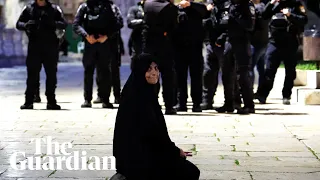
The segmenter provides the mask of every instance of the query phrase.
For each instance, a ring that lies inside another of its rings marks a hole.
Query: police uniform
[[[222,66],[224,46],[227,36],[228,11],[231,3],[230,0],[223,0],[221,1],[209,2],[210,4],[214,4],[214,9],[212,10],[210,18],[209,18],[204,21],[204,25],[206,33],[205,46],[206,44],[206,56],[204,65],[203,88],[203,102],[201,105],[203,110],[213,109],[213,100],[218,84],[218,78],[220,67]]]
[[[174,31],[177,26],[178,8],[173,4],[165,0],[146,0],[144,7],[145,16],[144,17],[145,25],[143,29],[143,52],[149,53],[155,56],[159,59],[159,64],[158,64],[161,75],[163,88],[163,96],[166,108],[166,114],[176,114],[176,110],[173,108],[175,101],[175,89],[174,80],[175,76],[174,65],[174,55],[172,37]]]
[[[109,39],[111,46],[110,45],[111,53],[111,83],[113,92],[115,99],[114,103],[117,104],[119,103],[120,99],[121,88],[120,75],[121,58],[120,49],[121,35],[121,31],[119,31],[113,37]],[[112,8],[114,13],[117,19],[117,21],[122,28],[123,26],[123,19],[119,7],[114,4],[113,3]],[[96,83],[98,87],[97,89],[98,93],[98,98],[92,102],[96,104],[98,103],[102,103],[102,101],[100,97],[99,98],[100,84],[104,82],[100,82],[100,77],[98,72],[97,70]]]
[[[129,47],[129,54],[131,57],[131,69],[133,68],[132,65],[134,64],[133,62],[138,56],[142,51],[142,31],[144,23],[144,1],[146,0],[142,0],[134,6],[130,7],[130,9],[128,11],[127,20],[128,28],[132,29],[132,31],[130,35],[128,47]]]
[[[252,32],[254,28],[255,18],[255,9],[253,4],[247,0],[233,0],[229,10],[228,31],[228,41],[225,46],[225,56],[224,67],[230,67],[229,73],[223,72],[225,99],[225,105],[217,109],[218,112],[234,112],[234,83],[235,85],[233,74],[234,69],[235,65],[239,84],[242,92],[242,96],[244,103],[244,108],[239,108],[237,113],[242,114],[254,113],[253,90],[253,86],[250,74],[251,70],[251,46],[250,37]],[[228,61],[229,65],[226,64]]]
[[[55,92],[57,81],[57,71],[59,40],[56,32],[65,29],[67,25],[60,7],[46,0],[46,6],[38,6],[36,2],[34,2],[26,6],[20,16],[16,25],[17,29],[21,30],[26,32],[29,39],[28,50],[28,54],[26,60],[27,71],[28,75],[27,80],[27,86],[25,94],[25,104],[21,106],[21,109],[33,109],[34,96],[39,86],[39,74],[41,70],[41,66],[43,65],[46,73],[46,91],[45,93],[47,97],[47,109],[61,109],[61,107],[56,104]]]
[[[99,84],[99,90],[98,95],[101,99],[103,108],[113,108],[113,105],[109,102],[109,98],[111,89],[111,62],[112,56],[110,39],[114,38],[122,26],[121,22],[118,22],[118,19],[113,10],[113,2],[108,0],[89,0],[85,3],[81,4],[78,10],[74,20],[73,25],[74,31],[85,39],[85,47],[83,56],[84,76],[84,96],[85,102],[80,106],[84,108],[92,106],[91,102],[92,98],[93,82],[93,77],[95,68],[97,68],[100,83]],[[91,45],[85,38],[89,35],[93,35],[96,40],[102,35],[106,35],[108,38],[105,42],[101,43],[97,42]]]
[[[259,88],[257,92],[258,99],[261,103],[265,103],[267,97],[273,86],[274,80],[277,70],[279,66],[282,61],[284,62],[286,75],[285,77],[283,91],[282,89],[283,101],[284,104],[290,104],[290,99],[291,97],[294,79],[296,78],[296,69],[297,59],[296,54],[299,44],[299,36],[308,20],[303,6],[299,0],[289,0],[285,1],[281,1],[274,4],[268,3],[263,14],[265,19],[271,18],[269,25],[270,36],[269,43],[267,49],[265,58],[266,58],[267,65],[263,84]],[[281,12],[285,8],[289,9],[290,14],[289,16],[285,15]]]
[[[188,86],[187,85],[188,75],[188,71],[190,71],[191,83],[191,94],[193,105],[192,112],[201,112],[202,110],[200,106],[202,99],[202,85],[203,63],[203,57],[202,52],[204,36],[204,30],[202,22],[205,17],[209,15],[205,5],[201,3],[191,2],[189,7],[183,8],[179,8],[179,24],[176,31],[175,39],[174,43],[176,55],[176,60],[175,58],[177,76],[178,92],[178,102],[177,111],[187,111]]]
[[[253,84],[255,81],[255,74],[254,70],[256,66],[259,75],[259,79],[258,84],[261,85],[262,83],[265,71],[265,62],[264,58],[268,42],[268,20],[265,20],[262,16],[265,6],[265,4],[261,2],[262,3],[254,4],[256,11],[256,19],[255,28],[252,39],[251,43],[254,49],[253,51],[252,60],[252,78]]]

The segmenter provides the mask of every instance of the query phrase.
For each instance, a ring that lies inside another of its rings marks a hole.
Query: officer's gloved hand
[[[26,23],[25,23],[24,27],[25,25],[25,29],[29,30],[29,31],[36,26],[36,21],[32,20],[30,20]]]

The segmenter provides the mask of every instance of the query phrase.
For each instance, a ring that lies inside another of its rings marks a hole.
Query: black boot
[[[48,103],[47,106],[47,110],[61,110],[61,106],[57,105],[59,104],[53,103]]]
[[[33,102],[36,103],[40,103],[41,101],[40,95],[35,95],[34,98]]]
[[[112,108],[114,108],[112,104],[109,102],[103,102],[102,104],[102,108],[114,109]]]
[[[233,113],[234,111],[234,107],[227,105],[223,105],[222,107],[216,108],[216,111],[219,113],[227,113],[225,112],[229,113]]]
[[[120,97],[115,97],[114,105],[115,104],[119,104],[120,102]]]
[[[290,99],[291,98],[283,98],[283,104],[286,105],[290,105],[291,104]]]
[[[173,108],[166,108],[165,114],[168,115],[176,115],[177,114],[177,110]]]
[[[255,113],[255,109],[253,108],[252,108],[245,107],[241,108],[237,110],[237,114],[244,114],[242,115],[248,114]]]
[[[200,104],[195,104],[194,106],[193,104],[192,112],[202,112],[202,108],[201,108]]]
[[[213,110],[214,109],[212,104],[214,103],[210,103],[204,102],[203,103],[202,102],[200,106],[202,110]]]
[[[26,109],[33,109],[33,104],[31,103],[26,103],[21,106],[20,107],[21,110]]]
[[[102,103],[102,101],[100,97],[97,97],[97,99],[93,101],[93,104],[98,104]]]
[[[81,108],[91,108],[92,106],[91,102],[87,100],[85,100],[85,101],[81,106]]]
[[[176,109],[177,112],[187,112],[187,106],[185,105],[181,105],[179,104],[175,106],[174,109]]]

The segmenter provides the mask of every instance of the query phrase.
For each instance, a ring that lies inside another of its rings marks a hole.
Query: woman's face
[[[148,83],[151,84],[156,84],[158,82],[159,76],[159,72],[158,67],[156,63],[152,62],[147,72],[145,73],[145,77]]]

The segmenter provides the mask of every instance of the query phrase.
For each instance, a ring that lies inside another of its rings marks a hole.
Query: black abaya
[[[179,180],[181,177],[184,180],[198,180],[200,172],[195,165],[180,157],[180,150],[171,140],[168,133],[164,117],[155,92],[155,85],[148,84],[145,78],[145,74],[150,66],[152,62],[156,62],[155,58],[150,55],[142,54],[136,62],[130,76],[123,89],[120,103],[116,119],[113,144],[113,153],[116,159],[117,172],[123,175],[129,180],[157,180],[163,179],[168,180],[172,179]]]

